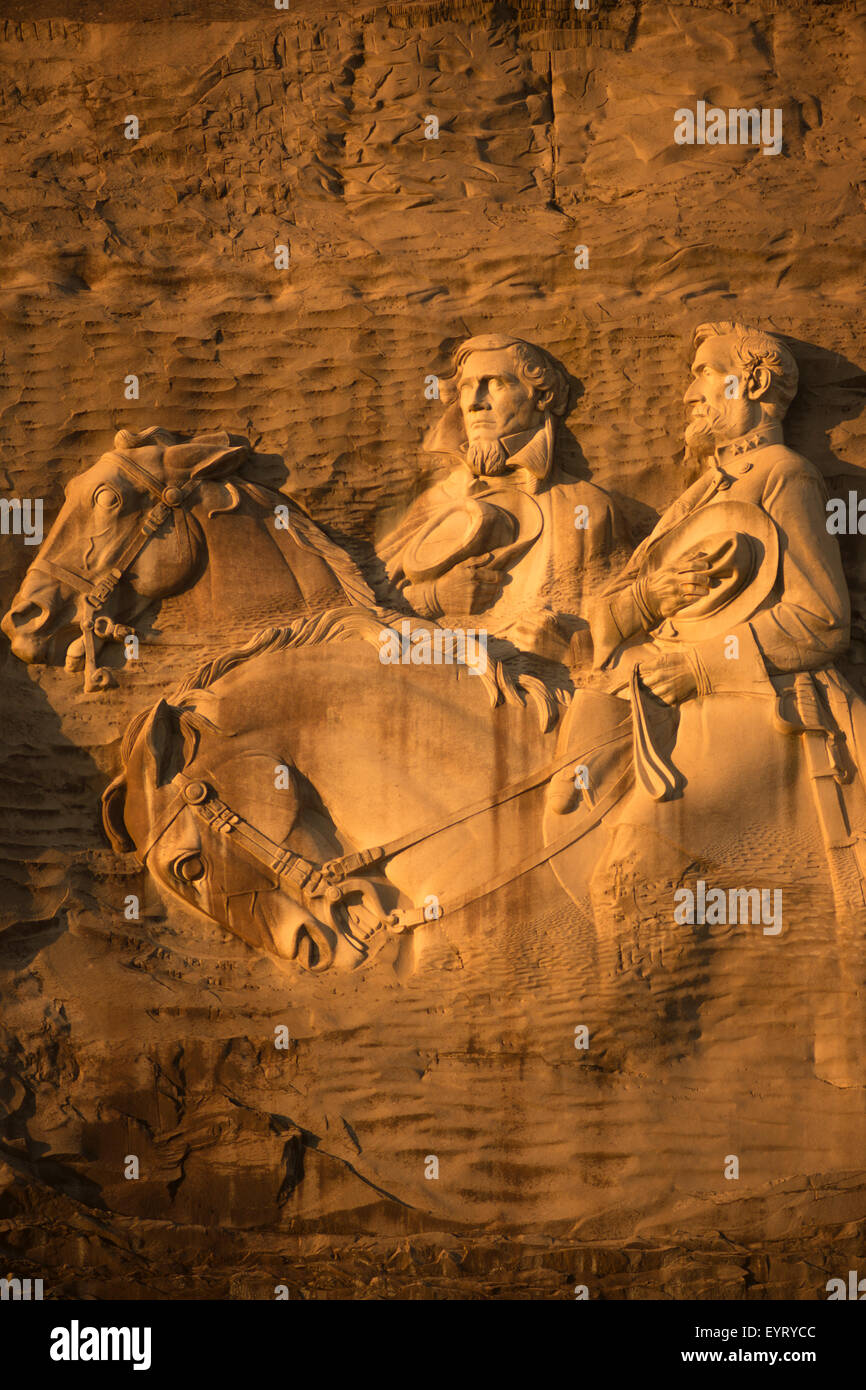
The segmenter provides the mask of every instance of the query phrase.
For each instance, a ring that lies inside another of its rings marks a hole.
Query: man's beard
[[[716,411],[711,414],[692,416],[688,421],[685,431],[685,441],[687,452],[695,458],[702,461],[712,455],[715,451],[718,428],[723,422],[723,416]]]
[[[496,439],[484,442],[473,442],[468,445],[466,453],[466,460],[469,467],[475,476],[496,476],[504,474],[508,468],[508,455],[500,440]]]

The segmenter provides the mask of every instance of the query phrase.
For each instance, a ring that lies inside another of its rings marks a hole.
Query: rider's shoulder
[[[798,479],[802,479],[818,483],[821,487],[825,486],[823,476],[817,466],[806,457],[782,442],[761,450],[760,464],[769,485],[791,482]]]

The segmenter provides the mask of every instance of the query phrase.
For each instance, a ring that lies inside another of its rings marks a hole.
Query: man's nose
[[[703,398],[703,394],[698,381],[693,379],[686,391],[683,399],[685,404],[695,403]]]
[[[477,384],[473,391],[469,406],[470,411],[490,409],[489,396],[486,382],[482,381]]]

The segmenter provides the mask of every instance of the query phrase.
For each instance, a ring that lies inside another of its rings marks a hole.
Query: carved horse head
[[[204,552],[203,533],[188,504],[195,493],[212,508],[231,506],[232,499],[224,480],[241,469],[249,451],[245,442],[233,442],[226,433],[204,434],[186,443],[156,427],[137,434],[122,429],[115,437],[114,448],[67,485],[63,506],[1,624],[15,655],[27,663],[55,663],[65,657],[68,670],[81,669],[85,660],[85,637],[73,635],[95,621],[98,639],[124,638],[131,630],[117,620],[122,616],[136,616],[150,603],[181,591],[197,578]],[[94,673],[94,687],[110,684],[109,672]]]
[[[364,932],[386,909],[371,882],[357,880],[339,894],[316,868],[340,853],[340,845],[315,792],[291,762],[269,750],[266,729],[238,729],[216,695],[210,700],[200,697],[170,705],[164,700],[132,722],[123,744],[124,771],[103,794],[103,823],[117,852],[135,851],[161,889],[210,922],[219,924],[252,946],[316,972],[332,967],[353,970],[367,959]]]
[[[123,770],[103,795],[103,823],[115,849],[135,853],[163,890],[260,949],[314,968],[353,969],[368,960],[398,957],[414,929],[438,917],[438,894],[448,896],[448,912],[492,889],[504,860],[523,874],[528,847],[540,849],[540,799],[559,704],[532,676],[517,683],[493,663],[476,677],[462,667],[381,664],[382,615],[345,607],[280,628],[265,629],[241,648],[225,651],[129,726],[121,750]]]
[[[115,437],[113,449],[68,484],[63,506],[1,624],[15,655],[27,663],[66,663],[67,670],[85,669],[85,690],[99,689],[114,683],[110,671],[96,667],[97,646],[108,640],[124,640],[132,631],[126,624],[155,602],[185,590],[197,580],[208,557],[208,520],[223,512],[237,512],[236,525],[245,524],[224,577],[224,590],[250,588],[251,603],[271,585],[271,603],[279,603],[283,613],[311,611],[347,601],[372,605],[376,602],[350,558],[287,497],[240,476],[251,455],[248,443],[221,432],[202,434],[186,440],[157,427],[135,433],[122,429]],[[284,513],[282,529],[276,529],[275,510]]]

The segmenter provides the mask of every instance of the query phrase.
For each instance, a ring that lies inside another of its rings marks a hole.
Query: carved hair
[[[715,337],[731,337],[732,351],[736,360],[749,372],[758,367],[765,367],[771,375],[770,396],[764,399],[769,412],[779,419],[783,418],[798,389],[799,374],[797,364],[791,352],[781,340],[761,330],[731,321],[705,322],[695,330],[694,345],[695,351],[708,339]]]
[[[115,434],[114,445],[115,450],[133,449],[155,444],[160,444],[170,447],[183,441],[184,437],[157,426],[152,426],[138,431],[122,428]]]
[[[470,338],[459,345],[452,357],[452,374],[443,380],[440,387],[440,397],[447,405],[457,399],[457,386],[464,364],[471,353],[509,349],[513,351],[519,376],[527,386],[538,393],[538,408],[557,417],[565,417],[573,407],[576,397],[576,383],[562,365],[545,349],[520,338],[497,334],[488,334]]]

